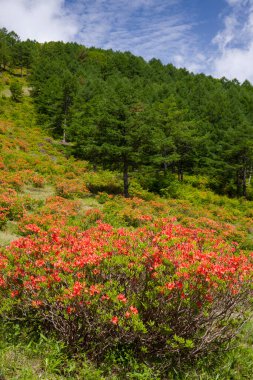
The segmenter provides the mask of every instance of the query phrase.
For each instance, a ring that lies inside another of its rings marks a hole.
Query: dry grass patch
[[[20,236],[17,235],[7,231],[0,231],[0,246],[2,246],[3,247],[8,245],[13,241],[19,238]]]
[[[101,205],[94,196],[89,196],[85,198],[78,198],[79,201],[81,205],[81,211],[85,211],[96,208],[100,208],[101,210]]]
[[[31,197],[32,198],[36,200],[46,201],[46,199],[55,195],[55,191],[53,187],[51,186],[46,186],[42,188],[39,188],[31,186],[25,186],[22,193],[30,195]]]

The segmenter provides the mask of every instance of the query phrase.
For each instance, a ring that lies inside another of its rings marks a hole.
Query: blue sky
[[[241,81],[247,79],[253,82],[253,0],[104,0],[0,0],[0,26],[17,32],[22,39],[30,38],[42,42],[51,40],[76,41],[85,45],[124,51],[129,51],[148,60],[154,57],[159,59],[164,63],[172,63],[178,67],[186,67],[189,71],[200,72],[217,77],[225,76],[230,79],[236,78]]]

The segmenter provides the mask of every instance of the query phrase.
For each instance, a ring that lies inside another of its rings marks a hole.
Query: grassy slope
[[[161,199],[142,190],[137,181],[133,180],[131,191],[134,198],[126,201],[122,196],[114,194],[120,192],[122,184],[117,174],[106,172],[96,173],[89,171],[87,163],[75,161],[71,158],[66,158],[66,148],[48,136],[36,126],[36,118],[30,98],[26,95],[21,103],[13,103],[10,98],[0,101],[0,204],[2,215],[0,222],[0,245],[5,246],[25,233],[25,225],[29,223],[40,223],[45,230],[51,225],[60,225],[63,218],[67,225],[83,229],[93,225],[99,217],[117,226],[126,226],[131,228],[147,223],[146,218],[154,218],[160,216],[175,218],[181,223],[188,226],[194,225],[211,227],[226,239],[239,241],[242,247],[249,250],[253,249],[253,231],[252,227],[253,203],[241,200],[233,200],[215,195],[195,178],[189,177],[184,185],[177,188],[174,194],[178,199]],[[9,379],[62,379],[67,378],[92,379],[115,378],[150,379],[159,378],[146,366],[132,361],[128,375],[124,371],[123,378],[117,371],[119,360],[111,357],[103,369],[105,374],[94,368],[84,360],[81,364],[67,358],[64,347],[60,343],[41,336],[35,341],[17,325],[8,326],[4,325],[0,335],[0,378]],[[250,379],[253,372],[253,355],[252,324],[249,324],[238,341],[239,347],[220,358],[218,362],[210,367],[208,359],[199,363],[194,370],[188,369],[180,373],[171,373],[170,377],[176,379]],[[8,88],[8,77],[2,77],[4,91]],[[19,79],[25,87],[25,79]],[[114,369],[108,374],[108,366]],[[121,366],[125,367],[123,359]]]

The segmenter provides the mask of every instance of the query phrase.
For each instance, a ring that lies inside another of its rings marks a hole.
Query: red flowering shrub
[[[96,208],[92,208],[85,211],[84,216],[81,220],[81,224],[82,230],[86,229],[96,224],[97,221],[101,221],[104,219],[104,215],[102,211],[100,209]]]
[[[84,182],[83,182],[79,179],[78,178],[70,179],[65,178],[63,181],[62,179],[56,183],[56,191],[59,196],[66,198],[83,197],[87,195],[89,192]]]
[[[68,344],[76,347],[80,345],[90,350],[93,355],[101,355],[109,349],[119,345],[129,346],[140,355],[153,357],[170,358],[178,355],[192,357],[213,349],[231,337],[245,318],[245,313],[249,310],[252,293],[253,265],[253,254],[249,255],[237,251],[237,243],[230,245],[220,238],[216,238],[212,230],[187,228],[169,223],[164,219],[147,227],[139,228],[133,231],[121,228],[115,229],[109,225],[98,221],[97,226],[81,233],[74,227],[67,232],[56,228],[44,233],[37,225],[31,224],[26,227],[31,235],[13,242],[0,256],[0,282],[1,312],[2,316],[22,317],[38,321],[48,328],[55,329]]]
[[[34,174],[31,179],[32,184],[37,188],[41,188],[44,187],[45,183],[45,180],[43,176],[36,174]]]
[[[162,204],[158,202],[150,201],[144,201],[143,199],[135,197],[127,199],[119,196],[111,197],[107,197],[103,196],[104,203],[103,210],[106,216],[105,220],[111,223],[116,226],[135,227],[140,227],[149,223],[158,217],[164,217],[168,215],[168,209]],[[101,196],[99,193],[99,197]]]
[[[18,173],[14,173],[2,171],[0,173],[0,185],[2,186],[6,186],[11,187],[17,191],[20,190],[24,183],[23,182],[19,174]]]
[[[32,209],[36,205],[36,201],[31,199],[29,196],[21,196],[13,189],[9,188],[1,189],[0,187],[0,228],[9,220],[18,220],[23,217],[24,213],[28,210]]]
[[[0,170],[4,170],[5,169],[5,165],[2,159],[0,157]]]
[[[29,213],[25,213],[18,223],[19,231],[20,233],[25,235],[29,234],[29,228],[27,231],[27,225],[35,224],[44,230],[48,230],[53,227],[62,227],[68,224],[69,220],[70,220],[77,215],[80,208],[80,201],[76,200],[67,200],[58,196],[53,196],[46,199],[45,205],[40,208],[39,212],[33,214]]]

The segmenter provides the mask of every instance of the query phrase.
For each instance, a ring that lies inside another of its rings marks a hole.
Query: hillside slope
[[[173,255],[183,254],[190,260],[196,253],[196,244],[202,244],[201,236],[204,241],[202,248],[204,253],[220,255],[217,266],[231,259],[230,252],[235,252],[235,256],[247,259],[253,247],[253,231],[252,226],[253,202],[218,196],[205,187],[205,178],[188,176],[183,184],[173,185],[166,197],[162,198],[142,189],[136,177],[130,178],[130,199],[122,197],[123,185],[118,172],[96,171],[87,162],[75,160],[70,154],[71,146],[65,145],[49,136],[36,125],[36,116],[30,96],[24,96],[21,102],[14,102],[9,98],[0,100],[0,243],[3,247],[1,256],[4,282],[7,275],[10,296],[6,296],[7,289],[3,285],[1,314],[4,322],[5,341],[0,343],[3,348],[1,370],[6,379],[17,378],[38,379],[39,373],[46,378],[91,378],[124,379],[126,367],[129,378],[158,379],[163,375],[140,362],[141,354],[138,359],[127,356],[133,352],[116,351],[111,355],[100,371],[91,366],[82,368],[78,376],[78,364],[69,357],[65,346],[54,338],[44,336],[45,328],[39,328],[39,339],[32,328],[33,324],[37,330],[38,313],[38,298],[31,299],[32,310],[29,303],[22,317],[23,322],[18,323],[21,314],[15,314],[20,305],[18,299],[15,305],[15,292],[18,288],[14,273],[20,265],[27,270],[26,282],[36,265],[44,270],[43,277],[52,263],[39,263],[36,255],[46,245],[53,244],[51,260],[55,257],[57,251],[67,253],[62,259],[71,267],[71,260],[80,256],[79,248],[75,250],[81,240],[84,245],[88,238],[87,250],[93,249],[92,254],[107,254],[110,261],[110,249],[124,256],[100,269],[107,274],[100,278],[94,267],[84,282],[89,282],[91,296],[99,292],[92,281],[104,281],[102,286],[107,286],[106,280],[121,272],[120,284],[114,277],[113,284],[120,294],[111,292],[114,310],[120,314],[128,302],[123,294],[125,290],[121,281],[132,266],[136,272],[133,278],[134,292],[129,288],[129,297],[132,303],[137,302],[140,310],[142,305],[136,298],[138,272],[143,274],[143,251],[147,258],[150,252],[155,255],[158,249],[168,245]],[[252,341],[241,338],[241,349],[250,360],[246,366],[237,351],[229,357],[231,369],[226,368],[228,362],[224,361],[219,378],[226,379],[230,376],[235,379],[245,378],[252,367]],[[160,282],[157,288],[151,287],[147,295],[155,310],[157,306],[157,293],[167,284],[166,292],[172,292],[177,280],[180,293],[172,293],[176,305],[184,304],[185,294],[190,302],[198,302],[187,286],[183,293],[176,274],[172,274],[171,282]],[[59,260],[57,264],[62,271],[61,276],[63,295],[67,288],[72,289],[78,297],[80,292],[75,286],[83,279],[79,272],[69,273]],[[32,347],[32,354],[28,351],[24,354],[33,356],[29,368],[20,370],[7,358],[17,354],[23,368],[27,359],[18,349],[10,348],[16,338]],[[134,327],[127,339],[137,342],[136,333],[142,334],[145,327],[137,317],[136,307],[129,303]],[[163,256],[165,269],[157,262],[147,287],[157,278],[164,281],[171,266]],[[105,318],[113,318],[111,324],[102,319],[98,328],[108,328],[108,334],[120,339],[120,335],[114,335],[112,328],[118,321],[111,311],[99,309]],[[217,296],[215,288],[227,289],[225,285],[233,280],[232,271],[230,278],[220,277],[213,289],[213,296]],[[203,257],[198,256],[188,275],[195,279],[196,270]],[[178,351],[182,342],[179,338],[170,344]],[[23,304],[35,294],[25,293],[24,298],[20,298]],[[200,290],[206,296],[210,296],[208,285]],[[192,349],[190,339],[185,338],[186,349]],[[191,253],[182,250],[191,243]],[[148,340],[142,356],[150,349]],[[168,224],[173,230],[168,241]],[[6,268],[6,257],[13,258]],[[16,330],[11,334],[12,318]],[[73,308],[79,313],[79,309],[71,304],[65,306]],[[205,371],[203,361],[198,373]],[[187,267],[180,266],[182,276]],[[155,332],[150,321],[150,328],[155,338]],[[163,334],[171,334],[163,326]],[[203,378],[211,379],[207,371]],[[125,334],[133,327],[127,325]],[[19,80],[26,87],[25,78]],[[166,373],[173,378],[177,378],[175,374]],[[54,375],[45,372],[47,367]],[[126,255],[131,252],[129,263]],[[198,378],[191,372],[190,378]],[[144,304],[143,315],[148,306]],[[26,312],[29,317],[24,323]],[[158,307],[157,315],[162,312]],[[141,253],[141,262],[137,260]],[[55,295],[50,294],[50,301]],[[9,314],[11,306],[14,310]]]

